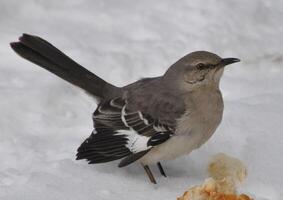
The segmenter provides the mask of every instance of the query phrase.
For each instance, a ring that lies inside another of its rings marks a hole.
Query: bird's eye
[[[196,68],[200,70],[202,70],[206,68],[206,65],[202,63],[198,63],[200,64],[197,64]]]

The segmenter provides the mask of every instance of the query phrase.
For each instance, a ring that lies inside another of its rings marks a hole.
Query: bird
[[[223,113],[223,100],[219,85],[225,66],[238,62],[241,59],[231,57],[223,58],[213,53],[206,51],[196,51],[186,55],[170,66],[163,75],[154,77],[140,79],[135,82],[122,87],[118,87],[104,80],[80,65],[54,46],[40,37],[28,34],[23,34],[18,41],[10,43],[11,48],[20,56],[43,68],[85,91],[97,99],[98,105],[92,116],[94,128],[89,137],[77,149],[76,160],[85,159],[90,164],[106,163],[111,161],[120,160],[118,167],[124,167],[136,162],[141,164],[152,183],[157,184],[156,180],[149,166],[157,164],[160,173],[165,177],[167,176],[161,162],[166,160],[170,160],[190,153],[201,146],[214,134],[222,119]]]

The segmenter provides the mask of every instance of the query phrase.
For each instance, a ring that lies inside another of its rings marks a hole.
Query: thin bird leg
[[[154,184],[158,184],[157,183],[148,165],[145,165],[143,166],[147,174],[147,175],[152,183]]]
[[[168,177],[167,176],[160,162],[158,162],[157,165],[162,176],[163,175],[164,177]]]

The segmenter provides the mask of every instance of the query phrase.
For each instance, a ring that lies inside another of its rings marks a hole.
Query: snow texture
[[[282,198],[283,174],[283,54],[283,28],[282,24],[283,12],[283,2],[278,0],[189,0],[185,1],[161,0],[70,0],[66,1],[60,0],[0,0],[0,129],[0,200],[7,200],[88,200],[130,199],[143,200],[173,200],[190,186],[201,183],[207,175],[206,168],[212,155],[221,151],[245,161],[249,171],[248,179],[240,190],[252,195],[256,200],[278,200]],[[243,61],[228,67],[221,82],[225,105],[223,121],[213,137],[203,146],[189,155],[163,163],[169,177],[164,179],[153,165],[158,185],[150,184],[141,166],[134,164],[125,168],[116,167],[118,162],[96,165],[89,165],[84,161],[75,161],[76,149],[92,130],[91,116],[96,106],[96,102],[82,91],[65,82],[48,72],[18,57],[9,47],[9,42],[16,40],[24,32],[41,36],[62,50],[75,60],[111,83],[121,86],[141,78],[162,75],[171,64],[184,55],[195,50],[206,50],[214,52],[223,57],[238,57]]]

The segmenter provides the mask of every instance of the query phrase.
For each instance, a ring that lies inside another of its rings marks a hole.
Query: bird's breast
[[[196,148],[198,147],[208,140],[215,131],[222,119],[223,111],[223,102],[221,93],[219,90],[207,89],[202,90],[191,94],[188,98],[186,104],[187,108],[185,114],[179,119],[177,124],[176,135],[187,135],[192,137],[196,135],[198,136],[199,140],[196,144]]]
[[[155,163],[162,160],[167,160],[174,159],[178,157],[183,155],[188,154],[193,150],[199,147],[209,139],[215,131],[221,121],[223,112],[223,104],[222,97],[220,91],[215,91],[211,93],[207,90],[208,94],[202,94],[201,97],[195,96],[191,97],[188,101],[187,106],[187,112],[184,113],[180,119],[177,120],[177,126],[175,134],[168,140],[164,143],[154,148],[140,160],[144,164],[150,164]]]

